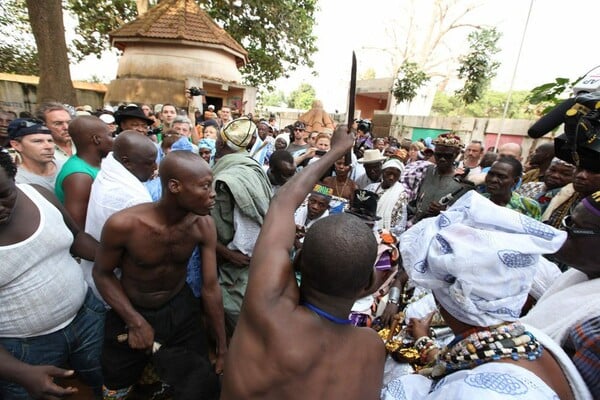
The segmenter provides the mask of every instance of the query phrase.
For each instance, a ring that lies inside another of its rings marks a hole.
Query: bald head
[[[520,144],[514,143],[506,143],[499,147],[499,148],[498,152],[500,156],[507,156],[512,157],[520,161],[522,160],[522,148]]]
[[[156,154],[157,150],[156,147],[152,141],[146,136],[141,135],[137,132],[132,130],[128,130],[120,133],[115,139],[113,147],[114,156],[118,159],[131,154],[141,149],[146,150],[153,150]]]
[[[89,146],[93,146],[92,138],[96,135],[100,135],[104,136],[111,133],[108,126],[98,118],[94,116],[79,116],[72,120],[69,125],[68,132],[72,139],[78,151],[80,151]]]
[[[554,156],[554,143],[544,143],[537,146],[537,147],[531,156],[529,161],[529,165],[535,168],[539,168],[543,167],[544,170],[549,166]]]
[[[180,181],[192,181],[194,177],[212,174],[211,170],[207,162],[197,154],[187,151],[172,151],[161,161],[159,171],[160,169],[160,177],[163,188],[163,193],[165,192],[169,181],[173,179]]]
[[[153,174],[156,167],[155,161],[157,156],[157,149],[153,141],[146,136],[140,135],[137,131],[127,130],[119,134],[115,140],[113,146],[113,156],[118,161],[130,172],[143,182],[149,179]]]

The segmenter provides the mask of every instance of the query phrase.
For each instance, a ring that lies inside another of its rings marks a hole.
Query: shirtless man
[[[220,287],[217,280],[216,259],[216,230],[210,212],[215,203],[215,193],[212,188],[213,177],[209,165],[197,155],[189,152],[170,152],[160,164],[162,196],[158,202],[141,204],[118,212],[108,219],[102,231],[101,242],[93,272],[94,279],[101,295],[112,308],[107,315],[102,363],[105,382],[105,394],[125,399],[132,386],[139,378],[150,357],[148,353],[157,343],[163,346],[152,358],[160,379],[173,387],[176,398],[212,399],[217,397],[217,377],[210,367],[200,316],[200,305],[186,284],[186,269],[188,261],[196,245],[202,245],[202,298],[204,309],[217,341],[215,373],[223,372],[223,359],[226,349],[223,309]],[[114,276],[115,268],[121,268],[122,274],[120,281]],[[120,343],[118,336],[128,333],[126,341]]]
[[[348,214],[335,215],[316,222],[307,233],[303,249],[294,261],[302,273],[302,284],[298,289],[289,255],[295,236],[294,211],[333,162],[342,157],[353,145],[353,135],[348,135],[346,126],[340,126],[334,134],[332,149],[317,163],[313,163],[294,176],[279,192],[270,205],[251,261],[249,281],[241,315],[231,342],[226,362],[227,367],[223,383],[222,400],[236,399],[379,399],[385,355],[383,344],[373,329],[349,326],[348,314],[355,299],[364,296],[371,280],[377,245],[369,227],[356,217]]]

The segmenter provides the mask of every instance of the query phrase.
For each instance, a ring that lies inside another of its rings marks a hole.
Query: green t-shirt
[[[85,161],[80,158],[76,155],[73,155],[64,163],[59,173],[56,178],[55,189],[55,193],[58,199],[64,204],[64,192],[62,184],[65,178],[74,173],[83,173],[88,175],[92,177],[93,181],[100,169],[90,165]]]

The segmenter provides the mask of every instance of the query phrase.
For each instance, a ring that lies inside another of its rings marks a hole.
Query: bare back
[[[282,315],[279,322],[273,320],[257,332],[252,321],[242,315],[230,346],[230,354],[236,354],[235,360],[230,360],[234,368],[228,367],[221,399],[378,399],[380,395],[385,357],[383,342],[371,328],[359,328],[347,325],[338,325],[323,318],[301,305],[286,315]]]

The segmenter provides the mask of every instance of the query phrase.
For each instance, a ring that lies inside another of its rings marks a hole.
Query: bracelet
[[[421,352],[426,349],[434,345],[435,345],[435,343],[433,339],[428,336],[422,336],[415,341],[414,345],[415,349]]]
[[[398,305],[400,298],[400,289],[396,287],[391,287],[390,290],[388,299],[388,303],[392,303],[393,304]]]

